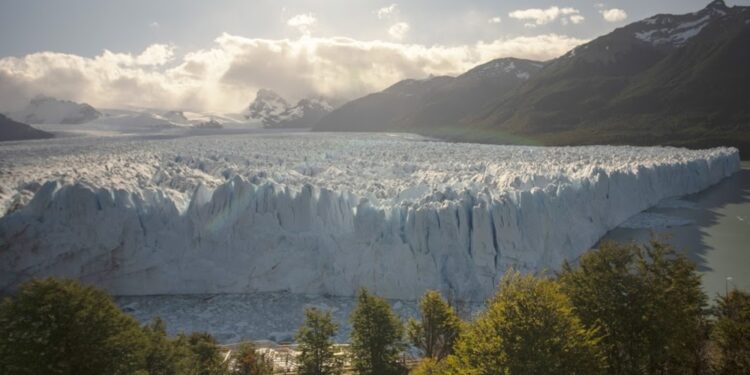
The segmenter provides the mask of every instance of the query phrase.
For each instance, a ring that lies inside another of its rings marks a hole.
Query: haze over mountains
[[[287,101],[274,91],[267,89],[262,89],[258,91],[255,99],[249,106],[245,114],[247,118],[261,122],[265,128],[308,128],[315,124],[323,117],[332,111],[332,106],[323,99],[310,98],[302,99],[295,105],[291,105]]]
[[[86,103],[77,103],[66,100],[61,100],[49,97],[40,96],[31,100],[23,110],[10,113],[9,116],[17,121],[30,124],[79,124],[88,122],[96,119],[102,117],[102,113]]]
[[[750,152],[750,75],[747,70],[750,65],[750,7],[727,7],[723,1],[716,0],[699,12],[682,15],[659,15],[628,25],[576,48],[565,55],[544,64],[514,59],[501,59],[476,68],[457,78],[440,77],[424,81],[404,80],[383,91],[347,103],[324,118],[315,126],[315,130],[360,131],[407,131],[459,140],[499,143],[584,144],[664,144],[697,147],[728,145]],[[498,74],[495,79],[469,79],[472,74],[482,77],[482,67]],[[521,77],[503,69],[514,62]]]
[[[458,76],[432,76],[426,79],[405,79],[383,90],[351,101],[336,108],[323,98],[304,98],[293,105],[271,89],[260,89],[254,100],[240,115],[220,115],[171,110],[115,111],[101,112],[89,105],[45,97],[34,98],[24,110],[6,114],[12,119],[27,124],[115,124],[118,131],[134,131],[197,126],[216,128],[228,123],[241,127],[290,128],[311,128],[318,131],[390,131],[411,132],[453,140],[493,143],[513,143],[559,145],[599,144],[671,145],[693,147],[736,146],[746,155],[750,152],[750,76],[750,7],[727,7],[723,1],[717,0],[698,12],[681,15],[660,14],[628,25],[580,46],[554,60],[543,62],[512,58],[497,59],[478,66]]]

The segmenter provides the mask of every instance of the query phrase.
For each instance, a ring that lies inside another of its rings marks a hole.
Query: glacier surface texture
[[[477,301],[490,295],[499,278],[509,267],[528,272],[557,268],[564,259],[575,259],[610,229],[664,199],[700,191],[739,170],[739,155],[735,149],[721,148],[706,150],[601,146],[556,148],[443,143],[404,134],[265,134],[170,138],[69,138],[46,142],[26,142],[0,145],[0,290],[10,290],[28,278],[52,275],[70,277],[99,285],[118,295],[279,292],[313,295],[351,296],[362,286],[388,298],[415,299],[428,288],[441,290],[452,298]]]

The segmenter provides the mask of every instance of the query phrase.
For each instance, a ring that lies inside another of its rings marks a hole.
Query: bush
[[[41,279],[23,284],[16,296],[4,300],[0,307],[0,373],[7,375],[24,374],[35,375],[74,374],[79,375],[130,374],[144,368],[148,343],[146,335],[136,321],[122,312],[105,292],[69,280]]]
[[[578,268],[565,263],[559,278],[564,291],[571,299],[577,313],[587,327],[599,330],[603,336],[602,345],[608,360],[611,374],[650,373],[696,373],[701,371],[701,352],[705,338],[706,324],[704,317],[706,298],[701,289],[700,280],[694,265],[667,245],[654,240],[647,246],[603,242],[598,250],[586,253],[580,260]]]
[[[487,309],[472,323],[456,344],[455,353],[447,358],[448,374],[594,374],[603,372],[603,362],[594,330],[586,329],[572,310],[572,303],[561,291],[559,286],[555,281],[522,275],[510,270],[502,279],[497,294],[488,303]]]
[[[393,313],[389,304],[382,298],[372,295],[367,290],[361,289],[357,297],[358,303],[350,318],[352,326],[351,341],[352,361],[355,368],[359,374],[372,375],[385,375],[402,373],[406,370],[399,363],[398,358],[405,345],[403,341],[403,327],[398,317]]]
[[[305,310],[305,322],[296,335],[296,340],[299,345],[300,354],[298,358],[299,366],[298,372],[302,375],[321,375],[340,374],[343,363],[336,358],[332,339],[336,334],[338,327],[333,321],[331,313],[327,311],[323,312],[315,308],[309,308]]]
[[[411,343],[422,351],[425,357],[431,358],[437,361],[441,360],[453,352],[453,347],[455,342],[458,338],[461,330],[461,322],[455,312],[437,291],[428,291],[422,298],[419,303],[421,321],[417,321],[413,319],[409,320],[407,327],[407,334]]]

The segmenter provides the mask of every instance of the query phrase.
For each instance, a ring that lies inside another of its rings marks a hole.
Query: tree
[[[403,335],[403,327],[400,320],[393,312],[389,304],[382,298],[373,295],[364,289],[360,289],[357,298],[358,302],[350,318],[352,326],[351,341],[352,361],[355,368],[359,374],[385,375],[399,373],[405,371],[398,362],[398,356],[404,348]]]
[[[694,265],[683,256],[676,253],[673,248],[653,239],[650,244],[644,246],[603,242],[599,249],[585,254],[576,268],[565,262],[559,277],[564,291],[572,301],[576,312],[587,327],[599,330],[603,336],[602,345],[609,363],[609,371],[614,374],[632,374],[695,373],[701,370],[701,352],[705,338],[706,324],[704,313],[706,298],[701,289],[700,280]]]
[[[417,321],[413,319],[409,320],[407,327],[407,335],[412,345],[422,350],[424,356],[439,361],[453,352],[453,347],[455,342],[458,338],[461,330],[461,322],[453,309],[441,295],[436,291],[428,291],[422,298],[419,303],[421,321]]]
[[[203,332],[195,332],[188,336],[182,335],[178,336],[178,345],[184,345],[189,349],[192,354],[191,362],[192,373],[196,375],[223,375],[228,373],[228,364],[216,341],[210,334]]]
[[[166,324],[157,316],[150,325],[146,325],[143,329],[148,341],[145,363],[145,370],[150,375],[177,375],[190,374],[193,357],[192,353],[186,345],[179,345],[177,341],[169,338],[166,333]]]
[[[16,296],[4,300],[0,306],[0,373],[7,375],[24,374],[44,374],[48,375],[63,374],[89,375],[110,374],[131,374],[144,368],[147,340],[139,324],[132,318],[124,314],[114,303],[108,294],[92,287],[84,286],[75,281],[50,279],[33,280],[22,285]]]
[[[713,342],[718,347],[718,361],[714,365],[717,374],[750,374],[750,294],[737,290],[733,290],[725,296],[719,298],[715,314],[716,320],[711,335]]]
[[[298,357],[299,367],[298,373],[304,375],[317,375],[340,374],[343,363],[336,358],[332,339],[336,334],[338,327],[333,321],[332,314],[328,311],[324,312],[316,308],[309,308],[304,311],[305,317],[305,321],[303,325],[297,333],[296,340],[299,345],[300,353]]]
[[[574,313],[571,302],[561,291],[557,282],[547,279],[521,275],[514,271],[508,271],[502,279],[497,293],[488,303],[487,309],[472,323],[456,344],[455,353],[446,359],[449,374],[595,374],[603,372],[603,360],[598,345],[599,341],[594,330],[586,329]]]
[[[446,373],[446,361],[441,361],[439,362],[434,359],[430,357],[424,357],[416,366],[409,371],[409,375],[442,375]]]
[[[258,353],[257,349],[253,343],[242,343],[234,358],[234,368],[232,373],[235,375],[268,375],[273,374],[273,364],[272,360],[262,353]]]
[[[145,368],[149,375],[157,375],[178,374],[177,369],[173,367],[175,362],[174,353],[174,347],[168,338],[166,332],[166,324],[159,318],[155,318],[150,325],[146,325],[143,329],[148,341],[145,363]]]

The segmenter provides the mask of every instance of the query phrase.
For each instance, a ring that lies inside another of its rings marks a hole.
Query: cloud
[[[154,21],[150,23],[149,26],[152,29],[158,29],[160,28],[160,24],[158,22]]]
[[[553,6],[546,9],[533,8],[513,11],[509,13],[509,17],[524,21],[534,21],[525,23],[525,27],[534,27],[548,24],[559,19],[564,25],[570,22],[577,24],[583,22],[584,18],[578,9],[566,7],[567,8],[560,8],[556,6]]]
[[[311,13],[305,14],[298,14],[292,17],[287,21],[287,25],[298,29],[301,34],[309,35],[312,27],[317,21],[316,17]]]
[[[390,27],[388,30],[389,35],[395,39],[399,40],[403,39],[410,29],[409,23],[403,22],[398,22]]]
[[[576,15],[571,15],[569,18],[571,23],[572,22],[574,24],[578,24],[582,23],[585,19],[582,15],[574,14]]]
[[[494,24],[498,24],[502,22],[502,21],[501,17],[497,16],[493,17],[488,20],[488,23]]]
[[[173,59],[174,55],[174,47],[162,44],[155,44],[150,46],[135,58],[135,63],[139,65],[164,65]]]
[[[559,56],[585,41],[567,36],[554,34],[498,39],[493,41],[451,46],[411,44],[399,42],[365,41],[341,37],[320,38],[304,35],[297,39],[270,39],[248,38],[224,33],[218,37],[210,48],[185,51],[178,57],[174,46],[154,44],[138,53],[118,53],[107,51],[93,57],[51,52],[41,52],[19,57],[0,58],[0,111],[12,110],[34,96],[43,95],[84,102],[103,108],[141,107],[226,112],[239,112],[250,102],[259,88],[272,88],[290,100],[316,95],[345,100],[381,90],[398,81],[407,78],[423,78],[431,75],[456,75],[493,58],[512,57],[545,60]]]
[[[604,19],[608,22],[617,22],[624,21],[628,16],[625,10],[615,8],[600,11]]]
[[[376,11],[377,17],[380,19],[387,19],[391,17],[397,13],[398,11],[398,5],[394,3],[388,6],[384,7],[381,8]]]

